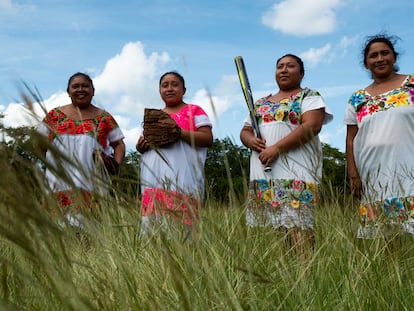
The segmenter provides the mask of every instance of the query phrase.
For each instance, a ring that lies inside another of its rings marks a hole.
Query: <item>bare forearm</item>
[[[213,136],[210,127],[202,127],[197,130],[198,131],[193,131],[181,130],[181,139],[188,143],[188,144],[193,145],[197,147],[210,147],[213,143]]]
[[[251,148],[251,144],[250,141],[255,138],[252,128],[248,127],[244,126],[246,127],[243,127],[240,133],[240,139],[244,146]]]
[[[354,153],[354,140],[357,134],[358,130],[357,126],[355,125],[349,125],[347,126],[346,147],[346,152],[345,150],[348,174],[350,178],[354,178],[359,177],[359,175],[356,164]]]
[[[120,165],[121,165],[124,159],[126,150],[125,145],[123,141],[119,141],[114,147],[113,145],[114,151],[114,158],[116,162]]]

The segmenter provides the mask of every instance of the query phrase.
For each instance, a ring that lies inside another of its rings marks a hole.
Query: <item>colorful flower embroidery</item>
[[[53,141],[54,137],[60,134],[71,135],[89,135],[95,137],[103,148],[106,148],[108,144],[108,136],[110,131],[118,126],[112,116],[105,112],[92,119],[80,120],[75,120],[66,116],[59,108],[54,108],[45,116],[45,123],[49,126],[51,130],[49,134],[49,141]]]
[[[404,93],[398,93],[396,94],[390,95],[387,100],[387,104],[389,105],[393,105],[392,104],[398,107],[399,106],[408,106],[408,100],[407,102],[408,96],[408,94]]]
[[[285,111],[282,109],[278,109],[276,113],[275,120],[278,121],[283,121],[285,117]],[[262,121],[266,122],[265,120]]]
[[[316,202],[317,193],[316,192],[318,188],[316,183],[293,179],[279,179],[268,181],[264,179],[260,179],[251,182],[250,184],[248,197],[258,203],[257,205],[261,206],[262,204],[277,208],[281,205],[289,206],[293,208],[301,208],[299,207],[313,208]]]
[[[404,221],[414,216],[414,199],[413,195],[408,197],[399,197],[387,198],[381,201],[372,203],[361,204],[359,208],[360,219],[362,224],[365,225],[369,223],[374,222],[386,223],[390,221],[395,221],[399,222]]]
[[[289,123],[293,125],[297,125],[300,123],[301,115],[301,103],[304,97],[311,95],[315,96],[320,94],[316,91],[312,90],[306,88],[298,93],[293,95],[289,98],[285,98],[276,103],[268,102],[267,97],[258,100],[255,104],[255,115],[257,116],[259,124],[264,123],[268,123],[277,121],[280,122],[280,121]]]
[[[265,114],[263,117],[263,121],[266,123],[272,122],[274,120],[274,116],[273,115],[268,113],[269,114]]]
[[[364,118],[378,112],[384,111],[392,108],[404,106],[414,105],[414,74],[410,74],[400,88],[377,96],[372,96],[363,89],[359,90],[353,94],[349,100],[349,104],[353,106],[356,112],[357,118],[359,125],[363,120]]]

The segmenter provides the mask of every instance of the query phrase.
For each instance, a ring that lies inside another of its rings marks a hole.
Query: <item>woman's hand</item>
[[[359,176],[351,178],[350,179],[350,186],[351,192],[354,197],[358,199],[361,199],[363,191],[362,184],[362,182]]]
[[[254,133],[253,128],[250,126],[245,125],[242,129],[240,133],[240,138],[243,145],[250,149],[259,153],[263,151],[266,147],[266,141],[263,139],[257,138],[255,134]]]
[[[136,150],[141,153],[147,152],[146,151],[149,149],[149,145],[147,141],[144,136],[140,136],[137,142],[136,146]]]
[[[259,153],[266,149],[266,141],[263,139],[257,138],[256,136],[252,136],[249,140],[249,141],[248,145],[250,149],[255,151]]]
[[[259,154],[259,158],[262,164],[266,167],[267,167],[271,166],[274,161],[278,158],[280,153],[279,149],[276,144],[266,148],[262,151]]]

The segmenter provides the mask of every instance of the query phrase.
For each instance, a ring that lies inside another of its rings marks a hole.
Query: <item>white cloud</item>
[[[349,36],[346,36],[342,37],[339,43],[338,47],[341,51],[342,49],[342,54],[346,54],[347,52],[348,47],[356,44],[356,43],[359,38],[359,36],[347,37]]]
[[[315,67],[316,65],[322,61],[327,62],[328,62],[333,59],[330,53],[332,49],[332,48],[331,44],[330,45],[329,43],[320,48],[311,48],[307,51],[302,53],[299,55],[303,60],[305,63],[311,67]]]
[[[136,151],[136,150],[135,146],[139,136],[141,135],[142,131],[142,129],[138,127],[134,127],[130,129],[122,129],[124,136],[125,136],[124,141],[126,145],[127,151],[127,153],[131,151]]]
[[[336,27],[336,10],[341,4],[341,0],[285,0],[273,5],[271,9],[262,15],[262,23],[272,29],[280,31],[284,33],[302,36],[306,36],[324,34],[330,33],[334,31]]]
[[[35,6],[30,4],[31,5],[26,4],[24,5],[15,3],[14,1],[10,0],[0,0],[0,13],[5,13],[10,14],[17,13],[15,14],[21,13],[27,10],[34,10],[35,8]]]
[[[129,115],[142,116],[144,107],[153,105],[159,102],[158,86],[157,75],[161,67],[170,61],[170,57],[166,52],[160,53],[153,53],[147,56],[144,50],[144,45],[140,42],[129,42],[123,48],[121,53],[108,60],[102,73],[97,76],[93,79],[96,90],[96,94],[95,99],[98,104],[113,112],[128,113]]]
[[[188,103],[193,103],[199,105],[206,112],[213,124],[213,128],[217,124],[218,120],[217,120],[220,115],[230,107],[230,103],[228,99],[223,97],[214,96],[205,89],[201,89],[196,92],[194,96]]]
[[[2,105],[0,110],[4,117],[0,120],[5,127],[33,126],[37,125],[44,116],[44,109],[46,110],[47,111],[59,105],[71,103],[69,97],[66,93],[61,92],[51,96],[50,98],[41,103],[37,102],[30,98],[28,99],[32,100],[32,104],[30,108],[23,103],[10,103],[6,106]],[[42,106],[45,108],[42,110]]]

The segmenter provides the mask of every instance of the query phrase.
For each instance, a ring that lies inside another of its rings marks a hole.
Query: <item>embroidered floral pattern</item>
[[[266,97],[258,100],[255,104],[255,115],[257,116],[259,124],[272,122],[277,121],[286,122],[291,124],[296,125],[300,124],[301,116],[301,102],[304,97],[311,95],[316,96],[321,96],[317,91],[306,88],[298,93],[293,95],[289,98],[283,98],[280,102],[276,103],[269,102]]]
[[[296,179],[278,179],[272,180],[258,179],[250,182],[248,196],[249,200],[255,201],[255,206],[270,206],[274,208],[277,208],[283,204],[295,209],[301,207],[313,208],[317,202],[317,184],[312,182],[306,182]]]
[[[410,74],[404,82],[401,87],[386,93],[379,95],[375,96],[371,96],[364,88],[354,93],[349,100],[349,102],[354,108],[357,114],[358,125],[362,122],[365,117],[381,111],[385,111],[391,108],[394,108],[404,106],[414,105],[414,74]]]
[[[106,148],[108,143],[108,135],[111,130],[118,127],[113,117],[108,113],[104,112],[92,119],[81,120],[77,120],[70,118],[63,113],[59,108],[54,108],[45,116],[45,123],[49,126],[51,130],[48,138],[51,142],[55,136],[60,134],[71,135],[89,135],[97,138],[98,141],[103,148]]]
[[[376,222],[385,223],[392,221],[403,222],[414,216],[414,196],[406,196],[408,197],[394,198],[388,198],[378,202],[371,203],[365,204],[361,204],[359,209],[360,219],[361,223],[364,225],[376,223]]]

